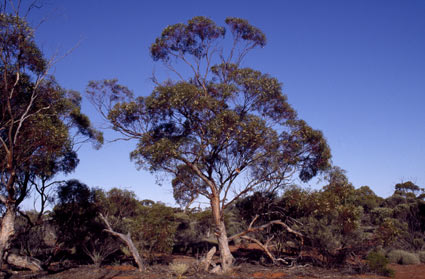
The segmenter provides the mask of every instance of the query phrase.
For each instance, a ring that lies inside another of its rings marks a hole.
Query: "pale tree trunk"
[[[219,248],[220,254],[220,259],[222,267],[222,272],[227,272],[231,270],[234,259],[230,251],[228,241],[227,233],[225,227],[224,221],[222,219],[218,227],[218,231],[219,233],[217,237],[218,241]]]
[[[211,199],[212,212],[216,229],[215,233],[217,237],[220,255],[221,269],[222,272],[227,272],[231,270],[234,259],[230,251],[227,234],[224,222],[222,211],[220,205],[219,197],[217,195]]]
[[[0,269],[2,266],[4,261],[4,257],[7,250],[9,249],[10,245],[10,241],[13,236],[15,233],[15,229],[14,227],[15,223],[16,211],[14,205],[6,205],[6,212],[2,219],[1,225],[0,236]]]

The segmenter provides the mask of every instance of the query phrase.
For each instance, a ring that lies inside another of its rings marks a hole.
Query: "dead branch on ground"
[[[247,240],[257,244],[266,254],[270,258],[275,265],[280,262],[286,264],[290,264],[286,260],[281,258],[277,258],[271,253],[269,248],[269,244],[273,237],[267,239],[266,243],[263,243],[257,239],[251,236],[248,236],[250,233],[262,231],[269,228],[273,225],[279,225],[285,229],[285,230],[299,238],[301,242],[301,246],[303,245],[304,239],[303,235],[299,232],[293,229],[285,223],[280,220],[272,220],[267,223],[260,226],[252,227],[259,217],[259,215],[256,215],[251,222],[246,230],[232,236],[228,238],[229,242],[239,238]]]

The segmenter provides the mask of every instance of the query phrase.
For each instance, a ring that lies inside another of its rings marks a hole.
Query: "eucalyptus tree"
[[[243,59],[251,49],[266,46],[266,38],[262,31],[242,19],[229,17],[225,20],[231,35],[231,41],[226,38],[226,29],[205,17],[194,17],[186,23],[176,24],[166,27],[150,48],[150,53],[154,61],[162,62],[168,70],[176,75],[176,80],[159,81],[153,77],[156,86],[151,95],[144,97],[135,97],[131,90],[114,80],[89,82],[87,93],[92,102],[117,131],[128,138],[139,140],[130,158],[138,165],[154,172],[171,173],[175,199],[183,204],[202,196],[209,200],[212,211],[220,253],[221,268],[224,272],[232,267],[233,257],[229,249],[228,238],[224,222],[224,210],[238,198],[252,191],[271,191],[281,188],[296,174],[305,182],[329,167],[330,150],[321,132],[313,129],[297,117],[297,113],[288,103],[280,82],[275,78],[256,70],[242,66]]]
[[[55,173],[63,171],[68,172],[75,168],[78,162],[75,151],[76,138],[92,140],[96,144],[101,144],[103,140],[102,134],[90,126],[89,118],[80,112],[81,98],[78,93],[62,89],[49,73],[53,60],[47,60],[37,46],[34,39],[34,31],[27,23],[25,19],[19,16],[19,11],[15,9],[13,13],[9,13],[5,6],[1,6],[0,21],[0,158],[0,202],[4,209],[4,213],[1,220],[0,241],[0,264],[10,246],[10,241],[14,234],[15,217],[20,203],[28,196],[29,186],[36,176],[46,179],[52,177]]]

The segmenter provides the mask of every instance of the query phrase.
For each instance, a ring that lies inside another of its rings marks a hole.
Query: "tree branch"
[[[139,271],[141,272],[144,270],[144,266],[142,258],[141,258],[139,253],[131,238],[131,236],[129,232],[128,231],[127,235],[114,231],[111,226],[106,217],[101,214],[99,216],[100,218],[105,224],[107,228],[105,231],[117,237],[123,241],[128,247],[132,254],[134,259],[136,262],[138,266]]]
[[[228,240],[231,241],[238,238],[242,238],[242,236],[246,236],[245,235],[255,231],[261,231],[273,225],[279,225],[286,229],[288,232],[293,234],[300,238],[303,246],[303,236],[300,232],[296,231],[291,228],[286,224],[283,222],[279,220],[274,220],[267,223],[263,225],[256,227],[252,227],[252,226],[259,217],[260,216],[256,215],[249,225],[248,229],[242,232],[229,237]]]

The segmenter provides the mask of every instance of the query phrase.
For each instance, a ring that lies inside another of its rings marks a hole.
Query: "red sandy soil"
[[[277,278],[292,279],[316,279],[320,278],[335,279],[382,279],[389,278],[372,274],[347,274],[347,271],[341,270],[332,270],[308,266],[293,267],[291,268],[266,267],[259,265],[254,265],[244,264],[237,267],[234,272],[229,274],[219,275],[210,274],[192,269],[182,278],[187,279],[254,279],[258,278],[271,279]],[[169,279],[173,279],[178,278],[171,274],[167,265],[156,265],[148,268],[146,272],[139,273],[135,267],[131,266],[105,266],[98,268],[91,266],[82,266],[51,274],[45,272],[41,273],[23,272],[6,274],[2,278],[19,279],[26,279],[24,278],[39,279]],[[390,265],[390,268],[395,269],[395,279],[425,279],[425,264],[404,266],[398,265]]]

